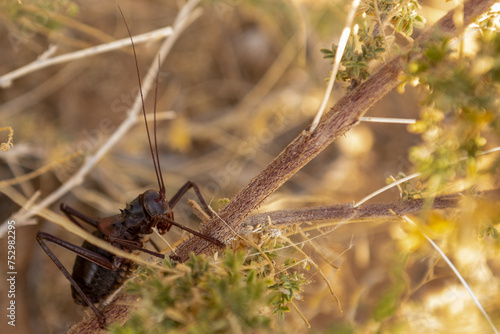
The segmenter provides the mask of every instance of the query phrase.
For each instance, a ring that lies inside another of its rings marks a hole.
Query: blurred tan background
[[[319,51],[339,39],[348,7],[345,1],[228,1],[202,2],[203,13],[180,37],[161,69],[157,103],[159,112],[171,111],[172,119],[160,120],[157,127],[162,169],[169,197],[188,180],[198,183],[205,197],[217,208],[221,198],[230,198],[264,167],[299,133],[310,123],[321,101],[330,66]],[[14,127],[14,147],[7,153],[0,153],[0,176],[4,180],[28,173],[81,150],[90,156],[123,120],[138,87],[134,62],[130,47],[46,68],[15,80],[11,86],[0,90],[0,125]],[[54,1],[5,1],[0,2],[0,76],[34,61],[53,44],[60,55],[128,36],[117,7],[121,6],[133,36],[171,25],[182,1],[100,1],[72,2]],[[418,142],[418,137],[407,132],[405,125],[362,123],[341,140],[323,152],[267,201],[261,211],[316,205],[352,202],[383,186],[390,175],[413,172],[407,157],[408,148]],[[313,276],[301,308],[316,332],[340,330],[340,323],[353,321],[369,332],[373,311],[385,288],[394,284],[394,256],[397,251],[390,233],[390,224],[382,222],[348,225],[317,241],[324,253],[342,267],[339,272],[324,268],[346,310],[342,315],[321,279]],[[83,310],[72,301],[68,282],[36,243],[35,233],[42,230],[79,245],[81,240],[52,223],[37,218],[34,225],[16,228],[16,262],[18,275],[16,283],[17,325],[15,329],[1,322],[2,333],[60,333],[82,317]],[[82,184],[59,200],[52,208],[56,211],[61,201],[92,217],[103,217],[115,214],[145,189],[157,187],[143,122],[139,121],[87,176]],[[416,118],[419,112],[417,91],[410,88],[402,95],[393,92],[368,112],[368,116]],[[28,199],[38,190],[44,198],[71,176],[84,161],[80,157],[17,187]],[[158,50],[159,41],[136,45],[140,71],[143,77]],[[440,278],[411,297],[418,299],[430,291],[457,282],[445,265],[436,267]],[[453,4],[426,1],[422,12],[430,24]],[[427,260],[409,260],[409,278],[418,281],[427,271]],[[199,222],[180,204],[175,218],[195,229]],[[0,215],[3,221],[19,208],[2,194]],[[71,270],[75,255],[52,246],[63,263]],[[400,197],[396,190],[381,195],[376,201],[393,201]],[[173,228],[166,238],[175,242],[184,234]],[[4,268],[6,242],[0,241],[0,262]],[[0,309],[5,310],[5,280],[2,280]],[[337,83],[332,99],[342,96],[344,91]],[[148,111],[153,109],[151,93],[147,102]],[[355,247],[340,256],[352,243]],[[296,315],[289,315],[299,324]]]

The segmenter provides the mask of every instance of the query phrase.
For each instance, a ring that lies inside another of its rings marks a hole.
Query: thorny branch
[[[456,208],[460,200],[466,194],[462,193],[456,193],[429,198],[404,200],[388,203],[366,204],[356,208],[351,203],[347,203],[326,206],[306,208],[282,210],[252,215],[245,220],[244,225],[248,225],[255,226],[259,224],[266,224],[269,220],[275,225],[284,225],[286,226],[308,222],[313,223],[332,220],[380,218],[406,215],[419,213],[427,207],[440,210],[445,209]],[[474,194],[478,196],[490,198],[494,196],[500,196],[500,188]]]
[[[368,109],[396,87],[400,82],[400,78],[405,62],[416,56],[404,55],[395,57],[382,67],[365,82],[339,100],[336,104],[323,118],[314,132],[309,134],[306,129],[277,157],[227,204],[214,219],[202,226],[200,232],[218,239],[224,241],[234,237],[234,231],[237,231],[246,218],[269,196],[325,148],[357,124]],[[437,32],[457,36],[480,15],[488,11],[495,2],[494,0],[467,0],[463,6],[453,9],[431,27],[422,33],[419,38],[414,41],[416,47],[427,41]],[[191,238],[180,245],[176,251],[182,261],[188,260],[190,252],[199,253],[211,253],[215,250],[213,245],[198,238]],[[463,7],[463,23],[459,27],[455,26],[453,18],[456,11],[462,11]]]

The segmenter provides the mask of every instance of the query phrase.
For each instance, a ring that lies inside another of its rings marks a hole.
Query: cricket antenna
[[[161,67],[160,58],[159,54],[158,56],[158,70],[156,75],[155,84],[154,108],[154,140],[155,144],[156,162],[158,169],[157,176],[157,178],[159,174],[160,181],[159,179],[160,193],[163,201],[164,199],[165,201],[165,188],[162,174],[161,169],[159,155],[157,140],[157,131],[156,113],[158,85],[159,72]]]
[[[157,72],[156,81],[155,95],[154,106],[154,131],[155,149],[153,150],[147,119],[144,100],[141,80],[135,47],[130,30],[126,21],[123,13],[119,5],[118,7],[121,15],[127,30],[130,38],[135,60],[136,70],[138,80],[143,112],[148,140],[151,154],[159,187],[160,199],[158,200],[165,201],[165,188],[160,166],[156,132],[156,105],[158,85],[158,78],[159,72]],[[158,64],[160,68],[160,60],[158,57]]]

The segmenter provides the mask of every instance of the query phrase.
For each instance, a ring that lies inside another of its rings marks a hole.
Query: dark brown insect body
[[[115,271],[106,269],[93,262],[79,256],[77,256],[73,267],[72,277],[76,283],[92,303],[97,303],[102,300],[123,283],[123,279],[129,275],[132,264],[127,262],[121,269]],[[110,253],[103,249],[84,241],[82,248],[86,249],[97,254],[105,257],[111,261],[114,259],[114,254]],[[72,296],[75,302],[80,305],[87,306],[87,302],[83,299],[75,288],[71,285],[71,290]],[[103,239],[104,235],[98,231],[94,231],[93,235],[97,236],[98,238]]]
[[[155,199],[161,198],[160,194],[152,190],[149,190],[132,201],[120,214],[99,220],[97,224],[98,229],[92,233],[97,237],[106,240],[107,235],[115,239],[126,240],[142,246],[144,235],[153,233],[153,224],[152,217],[169,212],[165,202],[160,200],[156,202]],[[100,301],[119,286],[128,275],[133,268],[133,264],[127,261],[121,264],[119,259],[113,254],[84,240],[82,247],[105,258],[117,268],[116,270],[110,270],[84,258],[79,256],[76,258],[74,263],[72,277],[76,283],[93,304]],[[77,290],[73,286],[71,287],[73,299],[80,305],[87,305],[86,301],[82,299]],[[61,206],[61,210],[66,213],[70,210],[65,206]],[[115,247],[128,250],[119,244],[114,244]],[[160,225],[161,234],[166,233]],[[173,220],[173,216],[170,212],[169,216]]]
[[[163,254],[145,249],[143,245],[146,236],[152,234],[155,228],[160,235],[166,233],[174,225],[223,248],[223,243],[209,236],[201,234],[175,222],[172,209],[189,189],[193,188],[199,200],[207,214],[212,218],[213,214],[204,200],[197,186],[189,181],[167,202],[165,195],[165,188],[161,172],[155,132],[155,150],[151,143],[143,100],[143,111],[149,143],[160,191],[148,190],[138,196],[119,214],[95,220],[63,204],[59,205],[61,210],[71,222],[83,228],[81,222],[88,224],[95,228],[93,235],[107,242],[112,246],[120,250],[131,253],[137,251],[141,251],[160,258],[164,258]],[[94,304],[100,301],[115,290],[129,274],[134,265],[132,261],[118,256],[86,241],[80,247],[44,232],[38,232],[37,240],[42,248],[71,283],[72,295],[76,303],[90,307],[99,319],[100,326],[104,327],[106,320],[102,312],[98,310]],[[58,245],[77,254],[71,276],[47,245],[45,241]],[[139,85],[141,85],[133,41],[129,31],[135,58]]]

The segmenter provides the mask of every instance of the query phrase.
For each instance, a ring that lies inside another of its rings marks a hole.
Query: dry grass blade
[[[304,256],[304,257],[309,261],[307,262],[312,264],[323,279],[328,287],[337,304],[338,309],[341,314],[343,312],[342,307],[340,300],[337,296],[333,289],[333,288],[325,275],[321,269],[305,252],[289,239],[288,238],[284,236],[280,236],[280,238],[290,245],[293,248],[298,252]]]
[[[318,125],[326,107],[331,93],[333,88],[334,84],[348,40],[351,31],[351,27],[354,19],[354,16],[356,12],[360,2],[360,0],[353,0],[350,11],[346,20],[346,23],[339,40],[338,46],[333,66],[331,72],[327,87],[321,104],[309,130],[310,133],[313,133]]]
[[[490,317],[487,313],[470,287],[458,270],[451,261],[446,255],[433,240],[429,238],[426,234],[422,232],[422,234],[425,238],[439,254],[441,257],[449,266],[460,281],[461,283],[470,295],[477,307],[483,315],[491,327],[494,333],[498,334],[499,332]],[[418,227],[416,223],[407,216],[403,216],[402,219],[408,223]]]
[[[76,158],[82,155],[84,152],[79,151],[75,153],[52,162],[30,173],[25,174],[9,180],[0,181],[0,189],[5,187],[10,186],[24,182],[25,182],[45,173],[55,167],[68,161]]]

